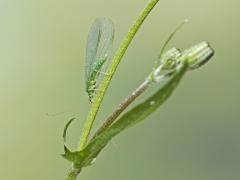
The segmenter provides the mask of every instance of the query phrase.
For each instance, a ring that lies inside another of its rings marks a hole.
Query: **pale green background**
[[[168,33],[187,17],[191,22],[181,30],[170,45],[185,48],[202,40],[209,40],[216,51],[216,56],[208,65],[197,71],[189,73],[171,99],[159,110],[146,121],[115,139],[101,155],[93,167],[85,169],[79,179],[86,180],[112,180],[133,179],[144,180],[236,180],[240,179],[240,98],[239,93],[240,89],[239,72],[240,23],[239,0],[161,0],[137,35],[129,49],[120,66],[104,101],[104,107],[98,119],[98,123],[129,93],[141,82],[150,70]],[[84,62],[86,38],[91,24],[96,17],[107,16],[114,20],[116,28],[115,50],[118,45],[143,7],[147,4],[148,0],[0,0],[0,141],[0,180],[63,180],[70,164],[60,157],[63,145],[61,135],[64,125],[68,119],[76,116],[81,118],[72,126],[69,138],[69,143],[73,149],[77,143],[81,129],[89,107],[88,99],[84,90]]]

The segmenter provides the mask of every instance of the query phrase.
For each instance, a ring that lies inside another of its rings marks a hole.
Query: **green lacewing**
[[[107,18],[99,18],[94,21],[94,22],[89,33],[88,38],[86,52],[86,62],[85,73],[86,91],[89,97],[90,102],[92,102],[92,98],[93,99],[97,89],[97,81],[99,78],[100,73],[105,63],[110,57],[113,44],[114,34],[114,26],[111,20]]]

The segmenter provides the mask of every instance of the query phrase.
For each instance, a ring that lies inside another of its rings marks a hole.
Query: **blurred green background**
[[[214,59],[204,67],[188,74],[170,100],[160,109],[143,123],[117,137],[105,150],[99,157],[95,165],[84,170],[79,179],[90,180],[100,179],[109,180],[136,179],[140,180],[151,179],[178,180],[240,180],[240,127],[239,116],[240,98],[239,94],[240,88],[239,78],[240,16],[239,8],[240,2],[236,0],[203,0],[199,1],[191,0],[161,0],[135,38],[121,64],[112,82],[99,115],[97,125],[112,111],[114,107],[142,81],[151,69],[163,43],[169,34],[183,19],[187,18],[191,21],[179,32],[170,45],[185,48],[202,40],[208,40],[217,52]],[[0,179],[13,180],[63,180],[70,164],[59,156],[63,151],[63,144],[61,136],[64,125],[71,117],[79,117],[78,121],[72,126],[69,135],[69,145],[75,149],[87,113],[90,106],[85,92],[84,77],[84,62],[86,38],[91,24],[95,18],[104,16],[111,17],[115,23],[116,29],[115,50],[139,13],[150,0],[40,0],[0,0],[0,105]]]

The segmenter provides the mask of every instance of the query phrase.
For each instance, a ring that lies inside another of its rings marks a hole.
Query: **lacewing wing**
[[[114,26],[111,20],[107,18],[99,18],[94,21],[94,22],[89,33],[88,38],[86,52],[86,61],[85,74],[86,90],[89,96],[90,102],[93,97],[95,93],[97,86],[97,80],[99,76],[99,72],[102,70],[103,66],[105,63],[110,57],[113,44],[114,34]]]

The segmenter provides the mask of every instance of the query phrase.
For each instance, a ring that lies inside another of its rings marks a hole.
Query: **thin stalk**
[[[70,171],[67,176],[66,180],[76,180],[78,175],[80,172],[79,170],[74,169]]]
[[[78,150],[82,150],[86,145],[88,141],[93,124],[97,114],[102,101],[111,80],[120,62],[126,51],[133,39],[135,35],[143,23],[146,18],[158,2],[160,0],[151,0],[147,6],[140,15],[139,17],[133,25],[121,44],[107,70],[107,76],[105,76],[99,86],[99,90],[93,101],[93,103],[89,113],[86,121],[78,148]]]
[[[134,101],[140,96],[149,88],[151,84],[156,83],[161,83],[165,81],[173,74],[174,74],[175,70],[172,70],[163,74],[161,72],[163,69],[164,65],[160,65],[160,66],[153,70],[148,76],[145,81],[138,86],[128,97],[124,99],[124,101],[120,103],[116,109],[112,112],[104,122],[102,125],[96,132],[93,136],[92,139],[93,139],[102,132],[113,124],[114,122],[125,109]]]
[[[92,139],[94,138],[111,125],[124,110],[138,97],[147,89],[152,82],[148,77],[141,85],[137,88],[126,98],[125,98],[123,102],[118,105],[118,106],[112,114],[108,116],[108,117],[102,125],[96,132],[93,136]]]

